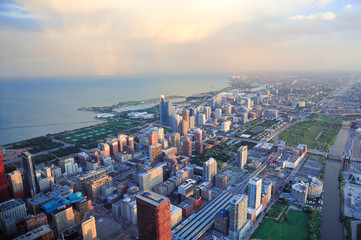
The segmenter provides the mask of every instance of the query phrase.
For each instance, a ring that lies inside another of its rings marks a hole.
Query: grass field
[[[280,140],[286,141],[286,144],[290,146],[296,146],[301,143],[307,144],[308,148],[320,150],[328,152],[330,146],[334,141],[338,132],[341,127],[341,123],[338,121],[333,121],[333,118],[321,117],[320,119],[301,122],[297,123],[283,132],[280,136]]]
[[[268,217],[273,218],[277,218],[284,208],[287,207],[287,206],[279,202],[276,202],[272,208],[267,214]]]
[[[265,219],[261,224],[256,230],[250,239],[257,239],[270,240],[274,239],[281,240],[303,240],[307,239],[308,235],[308,213],[301,212],[294,210],[289,210],[288,215],[288,222],[278,223],[269,219]]]

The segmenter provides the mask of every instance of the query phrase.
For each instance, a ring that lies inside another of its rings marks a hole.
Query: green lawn
[[[267,214],[268,217],[273,218],[277,218],[284,208],[287,207],[286,205],[279,202],[276,202],[272,208]]]
[[[303,240],[307,239],[308,235],[308,214],[303,212],[296,211],[291,209],[288,213],[288,222],[278,223],[269,219],[265,219],[261,224],[256,230],[250,239],[256,239],[271,240],[275,239],[280,240]]]
[[[280,135],[280,140],[286,141],[286,144],[290,146],[296,146],[302,143],[307,145],[311,149],[315,149],[322,150],[328,152],[330,146],[334,141],[338,132],[341,127],[341,123],[338,121],[332,121],[324,119],[325,120],[313,120],[296,123],[296,124],[289,128]]]

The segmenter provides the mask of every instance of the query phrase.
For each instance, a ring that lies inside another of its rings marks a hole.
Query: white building
[[[257,210],[261,202],[262,181],[262,179],[257,177],[256,177],[255,177],[249,180],[248,206],[249,207]]]

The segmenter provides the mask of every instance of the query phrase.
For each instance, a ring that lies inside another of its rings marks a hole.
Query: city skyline
[[[358,1],[320,0],[286,1],[278,0],[250,2],[242,1],[232,1],[227,4],[218,2],[202,1],[157,1],[153,2],[145,1],[128,2],[124,1],[78,1],[76,4],[68,1],[49,2],[36,0],[5,0],[0,3],[0,32],[2,36],[0,56],[0,78],[55,76],[108,76],[155,73],[220,73],[242,71],[357,71],[361,70],[360,43],[361,5]]]

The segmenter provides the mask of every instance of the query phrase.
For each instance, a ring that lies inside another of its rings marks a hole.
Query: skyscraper
[[[24,196],[24,190],[22,178],[21,173],[19,170],[16,170],[11,173],[10,172],[7,176],[10,189],[10,192],[13,198],[23,198]]]
[[[148,137],[149,141],[149,146],[152,145],[159,143],[158,142],[158,135],[157,131],[154,131],[150,133]]]
[[[203,152],[203,142],[199,141],[195,142],[195,150],[198,154],[202,154]]]
[[[214,183],[214,179],[216,174],[217,174],[217,163],[215,159],[214,158],[210,158],[209,160],[203,163],[203,181],[206,182],[210,182]]]
[[[92,216],[88,217],[87,217],[81,224],[83,239],[86,240],[95,240],[97,239],[97,235],[95,223],[95,218]]]
[[[195,128],[193,131],[194,136],[194,140],[195,142],[200,141],[202,141],[202,130],[199,128]]]
[[[165,107],[165,99],[164,95],[161,95],[160,97],[160,101],[159,105],[160,109],[160,123],[162,124],[166,124],[166,120]]]
[[[27,151],[22,153],[22,157],[24,172],[24,177],[26,189],[29,191],[29,195],[33,197],[34,196],[38,193],[39,189],[38,183],[36,177],[35,165],[33,164],[32,155],[28,152]]]
[[[247,145],[242,145],[244,146],[240,146],[240,148],[238,150],[237,160],[237,164],[239,168],[243,168],[244,166],[247,162],[248,149]]]
[[[155,161],[159,159],[160,157],[161,159],[162,153],[162,145],[159,143],[152,145],[149,146],[149,158],[151,161]]]
[[[262,179],[257,177],[256,177],[255,177],[249,180],[248,204],[248,207],[256,209],[258,209],[259,206],[261,202],[262,181]]]
[[[181,123],[181,135],[183,136],[187,134],[188,133],[188,129],[189,125],[188,121],[184,120],[182,120]]]
[[[172,103],[171,101],[167,101],[165,104],[165,124],[167,125],[171,125],[171,120],[173,113]]]
[[[183,143],[183,154],[186,156],[191,157],[192,155],[192,141],[188,140],[190,139],[188,137]]]
[[[167,240],[172,239],[171,232],[171,219],[170,200],[166,197],[155,193],[150,191],[147,191],[142,194],[137,196],[136,202],[137,204],[137,208],[138,228],[139,238],[143,240]]]
[[[237,232],[242,228],[245,223],[247,219],[247,212],[248,196],[244,194],[240,195],[236,195],[231,199],[229,212],[230,210],[229,221],[229,234],[233,236],[237,236]]]
[[[9,200],[9,193],[7,184],[5,171],[3,161],[2,154],[0,150],[0,202],[3,202]]]
[[[178,133],[173,133],[173,135],[171,135],[171,143],[172,147],[179,148],[180,146],[180,134]]]

